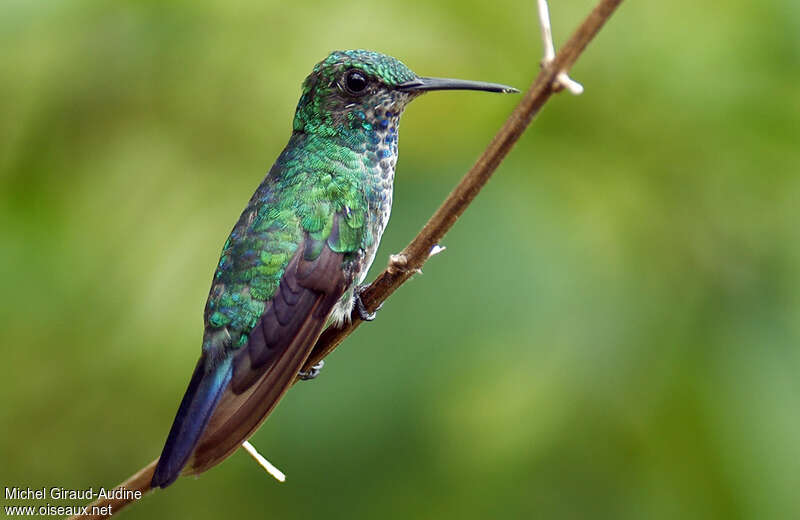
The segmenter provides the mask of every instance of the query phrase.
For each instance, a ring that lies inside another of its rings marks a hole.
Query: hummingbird
[[[398,155],[398,123],[406,104],[424,93],[437,90],[470,90],[506,93],[518,91],[500,84],[418,76],[398,59],[368,50],[334,51],[315,66],[304,82],[294,117],[291,138],[248,203],[223,246],[204,312],[202,351],[176,415],[151,481],[152,487],[168,487],[181,474],[199,474],[220,463],[254,433],[298,376],[313,377],[300,371],[324,328],[350,318],[354,303],[363,319],[371,318],[360,303],[359,289],[373,261],[391,212],[395,166]]]

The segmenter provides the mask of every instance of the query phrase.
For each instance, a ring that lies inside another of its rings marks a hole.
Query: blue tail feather
[[[206,356],[202,356],[198,362],[190,382],[177,413],[153,476],[151,486],[165,488],[177,479],[199,440],[224,390],[232,377],[232,363],[229,357],[210,369],[206,367]]]

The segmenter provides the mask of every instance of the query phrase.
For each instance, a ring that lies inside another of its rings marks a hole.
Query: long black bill
[[[417,78],[400,84],[396,87],[400,90],[416,92],[440,90],[470,90],[503,93],[516,93],[520,91],[512,87],[500,84],[456,79],[423,77]]]

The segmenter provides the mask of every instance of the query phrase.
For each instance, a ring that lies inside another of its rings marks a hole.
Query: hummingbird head
[[[396,129],[399,117],[408,102],[425,92],[435,90],[474,90],[494,92],[518,92],[514,88],[498,84],[450,79],[419,77],[400,61],[390,56],[367,50],[334,51],[317,64],[304,82],[294,121],[294,131],[327,136],[357,137],[362,134],[369,134],[375,126],[384,129]]]

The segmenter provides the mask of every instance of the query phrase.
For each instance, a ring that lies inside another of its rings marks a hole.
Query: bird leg
[[[364,321],[372,321],[377,317],[377,312],[383,307],[383,302],[378,306],[374,312],[368,312],[361,298],[361,293],[368,287],[365,285],[359,285],[355,288],[353,297],[354,299],[355,307],[358,313],[360,318]]]
[[[306,381],[314,379],[319,375],[321,371],[324,366],[324,360],[320,360],[319,362],[312,366],[310,370],[306,371],[300,371],[298,374],[300,380]]]

